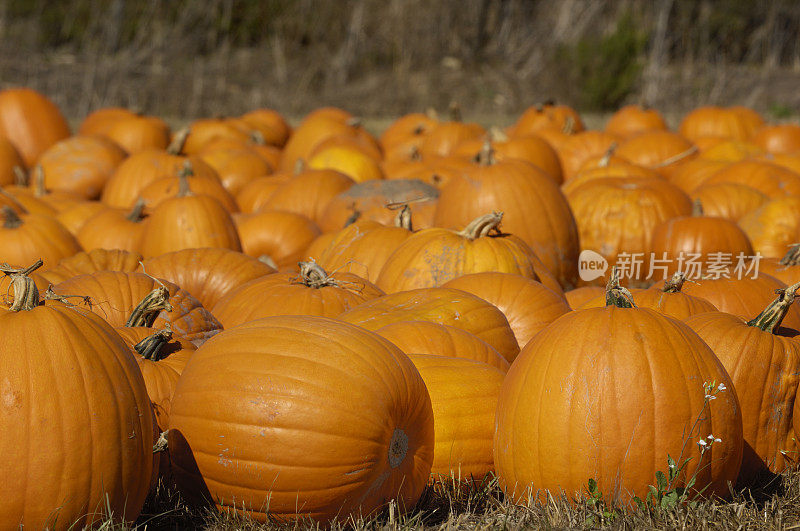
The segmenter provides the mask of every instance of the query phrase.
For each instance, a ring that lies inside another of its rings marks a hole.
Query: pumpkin
[[[584,125],[578,113],[573,109],[565,105],[556,104],[552,102],[546,102],[543,104],[532,106],[525,110],[510,129],[509,134],[515,137],[526,136],[539,133],[543,130],[569,131],[571,133],[576,133],[584,130]]]
[[[800,240],[800,197],[791,196],[771,200],[742,217],[739,221],[739,225],[750,238],[754,250],[765,257],[778,258],[784,256],[790,246]]]
[[[681,273],[676,273],[660,287],[656,286],[647,289],[633,290],[636,306],[640,308],[648,308],[678,320],[684,320],[696,314],[718,311],[715,305],[703,298],[687,294],[682,291],[683,286],[686,281],[686,276]],[[606,303],[606,297],[605,293],[584,302],[580,309],[605,307]]]
[[[480,163],[460,178],[452,179],[441,189],[435,215],[436,226],[447,228],[463,228],[476,217],[495,210],[504,212],[503,228],[529,245],[535,254],[564,288],[573,285],[577,282],[578,232],[572,212],[566,199],[552,179],[536,167],[521,161],[496,162],[491,151],[486,151]]]
[[[395,120],[388,126],[383,131],[379,139],[380,144],[385,150],[397,144],[405,142],[410,138],[423,138],[437,123],[438,119],[423,113],[411,113],[400,117]]]
[[[232,290],[220,299],[213,307],[213,313],[226,328],[263,318],[278,315],[315,315],[325,317],[335,317],[347,310],[356,307],[364,302],[383,295],[379,289],[361,277],[348,273],[328,273],[315,262],[300,262],[298,272],[281,272],[257,278]]]
[[[460,358],[486,364],[506,373],[510,366],[509,362],[494,348],[483,340],[472,334],[456,327],[427,321],[401,321],[378,328],[375,332],[393,343],[404,352],[437,356]]]
[[[85,306],[115,327],[130,326],[144,326],[152,328],[162,328],[169,326],[176,335],[198,345],[221,330],[220,322],[190,294],[171,282],[159,280],[138,272],[100,271],[95,273],[75,276],[53,286],[51,296],[67,301],[75,305]]]
[[[136,271],[142,258],[138,253],[120,250],[95,249],[90,251],[82,251],[61,260],[54,266],[39,275],[50,284],[56,284],[78,275],[95,273],[99,271],[112,271],[131,272]]]
[[[661,130],[666,130],[667,126],[661,113],[655,109],[646,106],[634,105],[628,105],[622,107],[613,113],[606,123],[605,128],[605,132],[621,138],[628,138],[636,136],[640,133]]]
[[[313,152],[308,161],[308,168],[322,170],[334,170],[348,176],[356,182],[362,182],[377,179],[383,179],[384,176],[378,161],[358,148],[345,145],[333,145]]]
[[[210,179],[194,178],[191,164],[187,162],[179,173],[185,175],[190,193],[205,195],[215,198],[225,207],[227,211],[233,213],[239,211],[237,203],[234,198],[219,181]],[[150,212],[166,199],[177,196],[180,188],[180,176],[173,176],[160,178],[150,183],[140,191],[140,200],[143,200],[146,206],[146,212]]]
[[[558,153],[562,168],[564,179],[566,181],[574,177],[578,172],[587,159],[604,155],[609,149],[613,145],[617,142],[617,138],[607,133],[599,131],[585,131],[569,136],[558,146],[554,146]]]
[[[370,219],[386,224],[394,222],[396,212],[388,208],[387,205],[408,204],[418,228],[430,227],[432,223],[431,211],[428,216],[419,215],[421,211],[435,205],[439,192],[436,188],[417,180],[373,180],[362,183],[358,183],[330,200],[321,217],[319,225],[323,232],[337,231],[359,219]]]
[[[294,131],[284,147],[281,158],[280,171],[291,171],[296,165],[298,160],[308,161],[315,148],[324,141],[335,136],[342,136],[359,137],[366,142],[373,144],[378,150],[377,141],[362,127],[357,119],[349,118],[334,118],[330,116],[309,114]]]
[[[223,296],[249,281],[276,272],[273,268],[260,261],[229,249],[215,248],[203,248],[199,249],[188,249],[167,253],[145,260],[141,265],[141,271],[156,277],[170,281],[188,292],[207,309],[212,309]]]
[[[111,126],[120,120],[136,116],[134,113],[127,109],[120,107],[105,107],[95,110],[86,116],[79,126],[77,134],[82,135],[97,135],[104,136]]]
[[[219,177],[225,189],[233,195],[237,195],[246,184],[259,177],[270,174],[273,170],[265,159],[251,149],[221,149],[203,150],[198,154],[202,160],[214,169]]]
[[[523,160],[536,166],[549,175],[557,184],[561,184],[563,180],[561,165],[557,153],[547,142],[536,136],[507,139],[509,138],[492,141],[487,145],[485,140],[477,139],[467,140],[458,144],[453,153],[454,157],[463,157],[474,162],[479,162],[482,150],[491,149],[497,161],[501,162],[506,159],[512,159]],[[440,186],[446,184],[442,182]]]
[[[499,228],[503,213],[495,212],[475,219],[462,231],[458,232],[446,229],[432,228],[416,232],[403,241],[387,259],[377,279],[377,285],[388,293],[426,287],[435,287],[461,275],[486,271],[495,271],[505,273],[516,273],[530,278],[536,275],[530,248],[519,239],[501,232]]]
[[[556,292],[540,283],[520,275],[496,272],[483,272],[460,276],[443,284],[443,287],[459,289],[473,294],[496,306],[506,317],[520,347],[524,347],[531,338],[555,319],[571,310],[561,292]]]
[[[24,214],[18,215],[10,206],[1,206],[0,211],[3,218],[3,223],[0,227],[0,246],[3,250],[0,262],[11,264],[19,264],[32,263],[38,259],[42,259],[46,265],[44,269],[55,266],[62,259],[73,255],[81,250],[80,245],[68,230],[52,217],[34,214]]]
[[[707,184],[720,183],[724,182],[745,184],[762,192],[771,198],[777,198],[789,195],[800,196],[800,174],[769,162],[754,160],[745,160],[725,166],[703,182]]]
[[[726,162],[738,162],[750,158],[756,158],[763,154],[763,150],[757,145],[749,142],[738,140],[724,140],[704,150],[700,153],[700,158],[717,161]]]
[[[43,152],[60,140],[67,138],[71,133],[67,122],[56,105],[46,97],[37,91],[27,88],[14,88],[0,91],[0,136],[4,136],[9,139],[21,156],[26,166],[31,167],[35,164]]]
[[[295,269],[296,263],[305,258],[305,251],[308,246],[320,233],[318,227],[309,219],[302,215],[289,212],[273,210],[263,210],[257,213],[237,215],[234,219],[241,243],[243,253],[249,256],[260,259],[278,269]]]
[[[306,254],[316,259],[321,265],[329,270],[346,271],[359,275],[375,283],[386,262],[395,251],[411,234],[411,221],[410,210],[406,210],[404,216],[402,210],[394,226],[386,226],[371,220],[356,221],[335,234],[324,250],[316,256],[306,250]]]
[[[604,296],[605,292],[605,288],[598,286],[583,286],[565,292],[564,295],[571,309],[575,310],[580,308],[585,304],[595,299],[599,296]]]
[[[221,138],[234,140],[241,143],[247,142],[251,137],[251,129],[246,123],[233,119],[219,117],[198,119],[191,122],[186,131],[186,138],[183,144],[181,152],[185,154],[198,154],[211,142]]]
[[[496,406],[505,373],[486,364],[461,358],[411,353],[409,357],[418,370],[430,395],[433,412],[435,437],[434,454],[431,471],[432,479],[445,482],[464,481],[477,486],[483,484],[486,476],[493,472],[493,437]]]
[[[384,160],[383,169],[386,179],[418,180],[431,185],[438,189],[444,186],[450,180],[460,175],[465,168],[470,168],[473,163],[471,156],[466,157],[455,155],[448,157],[422,160],[418,157],[413,157],[409,160],[399,161]]]
[[[334,170],[317,170],[309,169],[298,173],[276,187],[263,204],[265,209],[287,211],[306,216],[315,223],[319,223],[327,206],[337,195],[346,191],[356,183],[347,176]],[[254,211],[259,210],[263,207],[257,207]]]
[[[687,325],[649,309],[635,308],[618,286],[609,286],[609,306],[569,312],[549,325],[526,345],[505,378],[498,403],[494,444],[494,463],[501,487],[512,500],[521,501],[530,496],[543,500],[548,492],[553,496],[582,497],[588,477],[594,479],[607,502],[632,505],[634,495],[644,500],[657,471],[665,470],[668,456],[684,467],[671,487],[682,487],[691,476],[697,478],[693,491],[702,490],[707,496],[729,496],[729,484],[736,480],[742,459],[742,415],[730,376],[711,350]],[[715,392],[716,401],[704,398]]]
[[[740,402],[745,446],[739,481],[740,487],[757,486],[760,481],[769,480],[769,472],[780,473],[797,462],[798,445],[793,432],[794,419],[793,410],[797,395],[800,370],[800,344],[782,335],[781,323],[794,299],[800,283],[779,291],[779,296],[758,315],[750,321],[725,313],[718,312],[695,315],[685,321],[711,348],[729,373]]]
[[[141,251],[143,237],[149,220],[143,216],[145,202],[140,200],[130,211],[117,208],[107,208],[86,221],[86,222],[75,236],[83,249],[89,251],[96,249],[118,249],[137,253]]]
[[[657,170],[661,173],[673,171],[676,164],[682,164],[696,154],[697,150],[690,142],[678,134],[663,130],[643,132],[620,143],[614,153],[634,164]]]
[[[428,321],[440,324],[454,326],[475,335],[490,344],[508,361],[512,361],[519,351],[517,342],[505,316],[497,307],[470,293],[450,288],[421,288],[377,297],[339,315],[340,319],[373,331],[389,324],[405,321]]]
[[[423,158],[445,157],[451,155],[455,150],[458,145],[467,140],[476,139],[482,139],[486,134],[486,129],[475,123],[467,123],[455,121],[443,121],[435,124],[425,136],[420,147],[420,153]]]
[[[792,285],[800,281],[800,268],[794,266],[800,265],[800,244],[796,243],[791,245],[785,255],[781,259],[773,258],[761,258],[758,264],[760,274],[764,273],[776,278],[788,285]]]
[[[285,172],[281,172],[256,178],[245,185],[236,196],[236,202],[239,208],[238,210],[244,213],[253,213],[257,212],[263,208],[276,190],[282,185],[291,181],[294,175]]]
[[[281,114],[274,110],[264,108],[254,110],[240,116],[240,120],[244,122],[248,125],[260,135],[260,139],[266,144],[275,146],[280,148],[285,144],[291,134],[291,128]]]
[[[152,212],[144,232],[142,243],[142,255],[147,258],[178,250],[205,247],[227,248],[237,251],[241,251],[241,243],[233,220],[223,204],[213,197],[205,195],[196,195],[190,191],[187,177],[179,173],[179,189],[176,196],[162,201]]]
[[[56,214],[56,218],[73,236],[77,236],[78,231],[83,227],[90,218],[108,209],[108,206],[98,201],[84,201],[68,208]]]
[[[149,149],[166,149],[170,142],[170,128],[162,119],[152,116],[143,116],[136,115],[122,118],[114,122],[103,134],[121,147],[129,154],[137,153]]]
[[[747,140],[759,129],[764,125],[763,118],[753,111],[747,111],[740,107],[730,107],[726,108],[714,106],[705,106],[694,109],[685,116],[681,122],[679,128],[680,134],[691,141],[701,137],[715,136],[739,140]]]
[[[55,301],[40,302],[37,290],[26,274],[35,269],[35,265],[24,270],[3,269],[3,273],[10,277],[13,302],[0,316],[3,333],[0,342],[0,355],[4,361],[0,370],[4,405],[0,410],[3,434],[0,438],[0,448],[8,459],[3,468],[8,482],[21,488],[8,488],[0,503],[0,528],[61,529],[91,527],[113,516],[114,521],[135,521],[149,491],[152,470],[153,418],[144,382],[129,349],[111,326],[91,312]],[[22,488],[25,483],[37,486],[33,490]],[[54,471],[64,475],[54,482]]]
[[[45,185],[46,176],[41,165],[37,165],[33,169],[30,176],[30,181],[20,186],[12,186],[6,187],[6,191],[11,193],[15,198],[27,208],[31,205],[31,200],[35,200],[36,205],[29,209],[41,212],[39,204],[45,204],[56,214],[72,207],[86,200],[77,193],[65,190],[50,190]]]
[[[670,174],[669,178],[670,182],[682,190],[687,193],[691,193],[702,185],[719,171],[728,166],[728,162],[708,160],[703,158],[693,158],[681,164]]]
[[[171,329],[157,330],[145,327],[122,327],[115,330],[132,349],[137,363],[144,379],[148,395],[152,404],[159,433],[166,431],[169,425],[169,414],[172,398],[180,375],[197,347],[185,339],[174,338]]]
[[[10,140],[4,137],[0,136],[0,187],[10,185],[16,183],[16,173],[15,168],[21,169],[24,163],[19,153]]]
[[[402,512],[414,506],[428,481],[434,452],[434,424],[430,399],[422,378],[407,356],[385,339],[357,327],[329,319],[304,316],[269,317],[226,331],[196,351],[181,376],[171,405],[169,445],[173,473],[183,492],[212,500],[221,511],[239,512],[261,521],[309,517],[322,522],[368,516],[394,499]],[[349,403],[359,403],[357,409],[342,406]]]
[[[660,174],[653,170],[639,166],[623,160],[611,162],[600,161],[596,166],[583,168],[571,179],[562,185],[561,189],[564,194],[568,195],[587,182],[604,178],[647,179],[665,179]]]
[[[723,182],[723,183],[701,185],[692,191],[690,195],[693,200],[700,201],[706,214],[727,219],[731,221],[736,222],[769,201],[769,197],[764,193],[744,184]]]
[[[652,233],[650,250],[652,259],[649,270],[654,275],[647,275],[654,280],[665,280],[680,270],[692,280],[710,274],[729,273],[735,261],[741,256],[749,257],[753,255],[753,249],[747,235],[736,223],[723,218],[704,215],[702,204],[695,200],[692,215],[675,217],[667,220],[656,226]]]
[[[648,276],[646,254],[650,252],[653,230],[660,223],[674,217],[689,215],[692,208],[690,199],[680,190],[663,179],[641,179],[605,178],[587,182],[569,193],[567,197],[578,226],[582,248],[596,251],[612,265],[617,264],[620,253],[625,253],[631,264],[637,256],[642,266],[637,272],[635,267],[629,268],[631,282],[641,282]]]
[[[129,157],[122,162],[106,184],[100,199],[108,205],[124,208],[130,208],[138,199],[143,189],[152,182],[164,177],[173,177],[186,167],[188,162],[193,177],[210,179],[220,181],[216,171],[197,156],[185,157],[173,154],[177,148],[173,146],[173,150],[145,150]]]

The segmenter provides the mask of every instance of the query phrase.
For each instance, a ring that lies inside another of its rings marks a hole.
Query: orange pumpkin
[[[118,249],[137,253],[141,251],[144,234],[150,219],[143,217],[144,202],[141,201],[129,211],[115,208],[107,208],[86,221],[82,228],[78,232],[76,237],[82,248],[88,251],[99,249]]]
[[[723,182],[723,183],[701,185],[690,193],[693,200],[700,201],[705,212],[709,215],[724,218],[737,223],[741,218],[754,211],[769,201],[769,197],[764,193],[744,184]]]
[[[423,380],[407,356],[385,339],[346,323],[318,317],[284,316],[264,319],[228,330],[198,349],[181,375],[172,403],[170,415],[169,448],[174,475],[181,490],[191,497],[211,499],[221,511],[239,512],[261,521],[311,518],[323,523],[369,516],[393,499],[402,512],[414,506],[429,480],[434,448],[434,424],[430,399]],[[358,411],[341,406],[354,399],[359,404]]]
[[[691,141],[701,137],[715,136],[739,140],[747,140],[759,129],[764,125],[763,118],[753,111],[747,110],[742,107],[730,107],[726,108],[714,106],[706,106],[694,109],[684,117],[680,124],[679,129],[680,134]]]
[[[15,184],[17,179],[15,168],[22,169],[24,163],[19,153],[10,140],[4,137],[0,136],[0,187]]]
[[[252,150],[248,149],[236,149],[221,149],[203,150],[198,153],[201,159],[215,170],[226,190],[235,196],[246,184],[259,177],[272,173],[272,168],[262,157]]]
[[[27,167],[31,167],[36,163],[43,152],[60,140],[67,138],[70,134],[69,126],[57,106],[50,100],[40,93],[28,88],[14,88],[0,91],[0,136],[7,137],[18,151]]]
[[[129,155],[150,149],[166,149],[170,141],[170,128],[162,119],[152,116],[143,116],[135,115],[130,117],[122,118],[114,122],[103,134],[124,149]]]
[[[136,271],[142,258],[140,254],[119,250],[96,249],[91,251],[82,251],[59,261],[57,265],[39,274],[47,283],[44,288],[49,284],[57,284],[68,279],[79,275],[95,273],[101,271],[114,271],[131,272]]]
[[[605,130],[608,133],[621,138],[629,138],[644,132],[662,130],[666,130],[667,126],[662,115],[655,109],[646,106],[634,105],[626,105],[614,112],[606,123]]]
[[[18,215],[10,206],[2,206],[0,212],[4,220],[0,230],[0,248],[2,252],[0,262],[13,265],[31,263],[41,258],[45,264],[42,271],[54,266],[62,259],[73,255],[81,250],[79,243],[66,228],[53,218],[48,216],[33,214],[24,214]]]
[[[754,250],[765,257],[778,258],[784,256],[790,245],[800,241],[800,197],[792,196],[771,200],[739,219],[739,225],[750,238]]]
[[[263,258],[270,264],[279,269],[294,269],[298,262],[306,258],[305,250],[320,233],[318,227],[309,219],[305,216],[290,212],[275,210],[263,210],[257,213],[238,215],[235,219],[236,226],[242,246],[242,252],[247,255],[259,259]]]
[[[264,204],[264,208],[275,210],[282,210],[304,215],[316,223],[320,221],[325,210],[333,198],[349,189],[356,182],[347,176],[334,170],[315,170],[311,169],[302,171],[276,187]]]
[[[509,134],[515,137],[526,136],[539,133],[543,130],[567,131],[571,134],[583,131],[584,125],[578,113],[573,109],[565,105],[556,104],[551,102],[546,102],[543,104],[530,107],[523,112],[517,121],[510,129]]]
[[[258,133],[265,144],[275,146],[280,148],[285,144],[291,134],[291,128],[281,114],[271,109],[264,108],[251,111],[241,116],[240,119],[247,124]]]

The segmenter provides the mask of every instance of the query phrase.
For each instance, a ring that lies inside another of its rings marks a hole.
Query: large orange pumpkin
[[[791,245],[800,241],[800,197],[791,196],[776,199],[763,203],[760,207],[748,213],[739,220],[739,226],[743,229],[750,239],[754,250],[766,258],[780,258],[785,254]]]
[[[704,210],[708,215],[720,217],[736,222],[755,210],[769,201],[769,197],[762,192],[744,184],[723,182],[725,183],[714,183],[702,185],[693,190],[690,194],[693,200],[701,202]]]
[[[171,405],[169,443],[173,474],[184,492],[211,499],[220,510],[242,512],[260,521],[310,517],[322,522],[369,515],[394,499],[402,512],[414,506],[427,484],[433,459],[434,425],[430,399],[423,380],[407,356],[385,339],[352,325],[321,317],[284,316],[267,318],[228,330],[199,348],[182,373]]]
[[[606,132],[621,138],[629,138],[646,131],[662,130],[666,130],[667,126],[661,113],[657,110],[646,106],[634,105],[627,105],[617,110],[609,119],[606,123],[605,128]]]
[[[45,263],[44,269],[54,266],[62,259],[73,255],[81,250],[79,243],[60,223],[50,216],[31,214],[18,215],[10,206],[3,206],[0,210],[0,214],[3,218],[3,223],[0,228],[0,262],[15,265],[31,263],[41,258]]]
[[[793,414],[800,378],[800,342],[782,336],[781,323],[795,298],[799,283],[780,291],[778,298],[767,306],[760,314],[750,321],[722,312],[706,313],[694,316],[685,321],[711,348],[730,374],[742,409],[745,447],[739,482],[740,486],[753,486],[769,478],[769,472],[780,473],[796,463],[800,449],[794,436],[793,427],[796,423]],[[791,335],[797,334],[797,330],[792,330]]]
[[[49,269],[39,275],[50,284],[56,284],[78,275],[95,273],[99,271],[114,271],[131,272],[136,271],[142,258],[138,253],[120,250],[95,249],[87,252],[82,251],[59,261],[56,266]],[[40,286],[37,280],[37,286]]]
[[[11,303],[0,312],[0,347],[3,406],[0,410],[0,450],[7,459],[3,467],[6,488],[0,503],[0,527],[7,529],[69,529],[97,525],[112,515],[115,521],[132,521],[137,518],[149,489],[153,462],[153,418],[145,384],[128,347],[110,325],[91,312],[55,301],[39,302],[39,295],[32,281],[19,271],[4,268],[2,272],[11,277]]]
[[[98,249],[118,249],[137,253],[141,251],[144,232],[149,220],[143,216],[144,202],[140,201],[129,211],[119,208],[107,208],[86,221],[75,236],[83,249],[87,251]]]
[[[668,456],[685,467],[672,487],[681,487],[689,477],[696,476],[695,489],[705,489],[705,495],[728,496],[730,484],[736,481],[742,458],[742,416],[732,381],[712,351],[687,325],[649,309],[630,308],[630,301],[618,308],[613,301],[607,307],[573,311],[554,321],[527,344],[505,378],[498,405],[494,446],[495,468],[505,493],[514,500],[525,500],[530,495],[544,500],[546,495],[583,496],[588,479],[594,479],[605,500],[631,505],[633,496],[645,499],[656,472],[666,470]],[[627,298],[616,292],[609,299],[623,302]],[[716,401],[704,398],[716,392]]]
[[[298,262],[308,258],[305,254],[305,249],[321,233],[315,223],[303,215],[285,211],[275,210],[263,210],[257,213],[239,215],[234,219],[240,239],[243,253],[254,258],[264,259],[267,263],[279,269],[294,269]]]

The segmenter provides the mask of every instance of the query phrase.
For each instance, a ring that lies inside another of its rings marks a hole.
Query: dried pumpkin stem
[[[190,128],[187,127],[180,130],[175,134],[171,142],[166,150],[169,154],[173,155],[177,155],[181,153],[188,138],[190,133]]]
[[[38,289],[33,280],[29,275],[44,264],[40,258],[33,264],[25,268],[15,268],[6,264],[0,264],[0,271],[11,279],[9,291],[13,291],[14,300],[9,309],[11,311],[28,311],[32,310],[38,306],[40,301]]]
[[[0,210],[4,218],[3,228],[8,229],[14,229],[19,227],[24,224],[22,220],[19,216],[10,206],[4,205]]]
[[[187,197],[193,195],[193,194],[190,188],[189,177],[183,170],[178,173],[178,192],[175,197]]]
[[[407,230],[411,231],[413,230],[412,219],[412,213],[410,208],[408,204],[404,204],[396,216],[394,222],[395,226],[403,228]]]
[[[508,142],[509,138],[505,131],[497,126],[491,126],[489,132],[489,136],[492,141],[497,142]]]
[[[145,206],[145,202],[143,198],[139,198],[134,205],[130,212],[126,215],[126,219],[131,222],[136,223],[140,223],[144,217],[143,213]]]
[[[481,150],[476,157],[476,161],[479,165],[484,166],[489,166],[495,164],[496,160],[494,154],[494,150],[490,140],[487,139],[483,144]]]
[[[603,155],[598,164],[598,166],[604,168],[608,166],[610,162],[610,160],[618,146],[617,142],[612,142],[609,147]]]
[[[165,357],[162,352],[164,345],[172,339],[173,333],[169,328],[163,330],[159,330],[140,341],[133,347],[137,354],[148,360],[159,361]]]
[[[606,306],[614,306],[620,308],[636,308],[631,292],[628,289],[621,286],[619,279],[619,272],[618,267],[614,266],[611,273],[611,277],[608,282],[606,288]]]
[[[767,306],[758,316],[747,323],[749,326],[753,326],[770,333],[774,333],[775,329],[779,327],[796,297],[797,290],[800,289],[800,282],[783,289],[776,290],[778,297]]]
[[[668,293],[673,293],[680,292],[686,280],[686,276],[680,272],[676,272],[670,279],[666,281],[662,290],[663,292]]]
[[[789,251],[783,256],[779,262],[782,265],[788,266],[792,266],[800,264],[800,243],[796,243],[791,245]]]
[[[45,176],[44,171],[41,165],[37,165],[33,171],[33,175],[34,195],[37,197],[41,197],[47,195],[47,191],[45,185]]]
[[[704,215],[704,212],[701,200],[699,198],[695,198],[693,202],[692,209],[692,216],[695,217],[699,217]]]
[[[293,170],[294,175],[297,175],[305,171],[306,167],[306,163],[304,159],[302,158],[298,158],[295,162]]]
[[[448,110],[449,116],[451,121],[458,122],[462,122],[462,114],[460,105],[457,101],[453,101],[448,105]]]
[[[12,171],[14,176],[14,184],[21,187],[27,187],[29,183],[29,176],[26,170],[19,166],[14,166]]]
[[[249,139],[252,144],[259,146],[264,146],[267,144],[262,132],[257,130],[252,130],[249,134]]]
[[[693,146],[688,149],[664,160],[654,166],[655,169],[665,167],[682,160],[694,154],[698,151],[698,146]]]
[[[165,311],[169,312],[174,309],[169,302],[169,293],[166,287],[162,286],[158,286],[151,291],[133,310],[129,318],[126,323],[125,327],[134,327],[138,326],[151,327],[160,312]]]
[[[317,289],[328,286],[334,286],[338,285],[337,281],[330,276],[320,265],[313,261],[307,261],[298,263],[300,273],[298,277],[293,280],[309,287]]]
[[[493,232],[497,234],[501,234],[499,227],[504,213],[500,211],[496,211],[479,217],[474,220],[461,231],[458,234],[470,240],[473,240],[478,238],[487,236]]]
[[[572,135],[575,131],[575,119],[571,116],[566,116],[564,125],[561,132],[567,135]]]
[[[20,203],[16,197],[1,187],[0,188],[0,194],[11,202],[18,210],[24,214],[30,213],[29,211]]]

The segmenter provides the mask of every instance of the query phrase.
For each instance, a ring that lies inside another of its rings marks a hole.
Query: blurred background
[[[236,114],[258,107],[273,107],[293,117],[323,105],[335,105],[364,116],[379,118],[432,107],[441,110],[457,100],[466,118],[505,125],[529,105],[552,99],[598,116],[627,102],[645,103],[660,109],[672,123],[687,109],[704,104],[744,104],[775,120],[794,117],[800,110],[800,1],[757,2],[750,0],[265,0],[0,0],[0,88],[24,85],[46,92],[73,121],[100,106],[123,105],[170,118]]]

